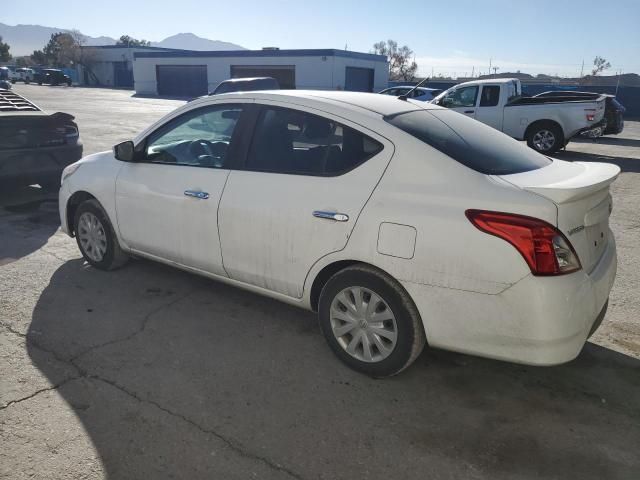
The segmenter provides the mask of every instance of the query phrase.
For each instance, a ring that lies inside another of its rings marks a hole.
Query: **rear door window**
[[[480,107],[488,107],[497,106],[499,102],[500,92],[500,86],[483,86],[482,91],[480,102]]]
[[[245,169],[277,173],[330,176],[339,175],[353,169],[381,151],[383,147],[379,142],[358,131],[327,118],[292,109],[276,107],[263,107],[258,117]]]
[[[491,175],[507,175],[539,169],[550,164],[551,160],[502,133],[484,124],[453,111],[441,110],[415,110],[385,117],[386,121],[427,144],[447,155],[454,160],[480,173]]]

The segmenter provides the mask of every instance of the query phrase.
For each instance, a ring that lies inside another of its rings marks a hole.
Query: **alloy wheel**
[[[537,132],[533,137],[532,142],[536,148],[540,151],[547,151],[551,149],[554,145],[556,140],[554,134],[550,131],[545,129]]]

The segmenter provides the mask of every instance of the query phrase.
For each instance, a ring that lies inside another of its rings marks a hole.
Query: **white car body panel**
[[[308,309],[315,308],[314,282],[323,269],[339,262],[365,262],[386,272],[403,285],[420,312],[429,345],[517,362],[546,365],[569,361],[578,354],[607,299],[616,273],[615,240],[608,229],[609,187],[619,169],[595,163],[570,165],[558,161],[538,170],[512,175],[495,176],[480,174],[381,119],[381,115],[416,109],[440,109],[432,105],[394,99],[387,96],[330,92],[281,91],[228,94],[195,100],[155,123],[133,141],[138,144],[157,128],[189,109],[217,103],[255,102],[303,110],[333,118],[372,137],[384,145],[382,152],[344,175],[326,177],[118,162],[111,151],[85,157],[76,171],[64,180],[60,193],[62,229],[69,233],[66,205],[76,192],[87,192],[101,203],[113,224],[122,249]],[[586,267],[576,272],[555,277],[535,277],[518,251],[506,241],[478,230],[464,215],[467,208],[511,212],[538,218],[559,227],[574,245]],[[587,247],[589,225],[600,232],[606,227],[608,240],[595,252]],[[312,217],[313,210],[331,210],[349,215],[349,222],[336,222]],[[205,203],[183,196],[183,189],[205,189],[211,196]],[[584,246],[579,232],[569,232],[584,221]]]

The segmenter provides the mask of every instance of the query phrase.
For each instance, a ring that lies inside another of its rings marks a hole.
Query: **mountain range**
[[[30,55],[33,51],[42,49],[48,42],[52,34],[60,32],[71,32],[67,29],[37,25],[17,25],[13,26],[0,23],[0,35],[6,43],[10,44],[10,53],[14,56]],[[245,50],[244,47],[232,43],[216,40],[212,40],[200,37],[192,33],[179,33],[156,42],[152,41],[151,46],[180,49],[195,50]],[[90,46],[103,45],[114,45],[117,40],[107,36],[92,37],[84,34],[85,44]]]

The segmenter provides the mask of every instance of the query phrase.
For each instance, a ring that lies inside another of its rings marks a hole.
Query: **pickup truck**
[[[562,148],[577,134],[587,134],[592,137],[601,135],[607,126],[604,118],[606,97],[602,95],[596,98],[556,97],[548,96],[523,97],[519,79],[491,79],[467,82],[456,85],[445,91],[431,102],[454,110],[489,125],[518,140],[526,140],[528,146],[543,154],[552,153]]]

